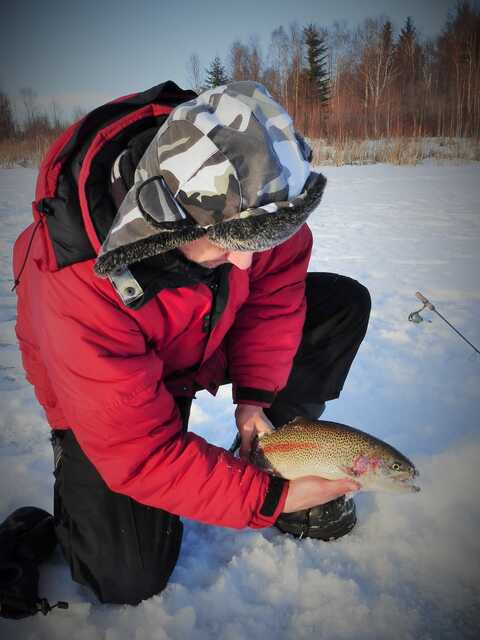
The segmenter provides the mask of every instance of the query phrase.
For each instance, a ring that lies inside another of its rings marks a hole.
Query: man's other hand
[[[283,512],[289,513],[307,509],[313,507],[329,502],[339,497],[348,493],[352,493],[361,489],[361,485],[353,480],[345,479],[331,480],[316,476],[304,476],[289,481],[289,488]]]
[[[240,455],[241,458],[248,458],[250,452],[253,439],[256,434],[267,433],[273,430],[273,426],[264,413],[262,408],[258,406],[245,404],[239,404],[236,409],[235,414],[236,424],[241,438]]]

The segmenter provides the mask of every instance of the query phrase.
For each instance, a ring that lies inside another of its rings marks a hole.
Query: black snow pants
[[[163,590],[175,566],[181,546],[182,524],[179,517],[157,508],[148,507],[124,495],[111,491],[82,451],[71,430],[57,430],[52,433],[55,462],[54,510],[56,533],[74,580],[91,588],[101,602],[135,604]],[[324,402],[339,396],[350,367],[366,331],[370,310],[370,297],[367,289],[356,281],[341,275],[326,273],[309,273],[306,282],[307,314],[302,338],[287,385],[277,396],[273,405],[265,412],[276,427],[297,415],[319,416]],[[177,403],[186,429],[190,412],[191,398],[178,398]]]

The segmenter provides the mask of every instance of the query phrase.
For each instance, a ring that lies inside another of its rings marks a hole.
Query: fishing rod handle
[[[435,311],[435,306],[421,293],[417,291],[415,295],[426,307],[432,311]]]

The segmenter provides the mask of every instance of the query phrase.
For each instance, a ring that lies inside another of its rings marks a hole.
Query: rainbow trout
[[[298,417],[277,430],[256,438],[252,446],[250,461],[257,466],[287,479],[294,479],[302,476],[315,475],[330,479],[350,478],[361,484],[361,490],[373,491],[382,490],[401,492],[416,492],[421,489],[410,482],[419,474],[410,460],[390,445],[375,437],[352,427],[335,422],[314,420]]]

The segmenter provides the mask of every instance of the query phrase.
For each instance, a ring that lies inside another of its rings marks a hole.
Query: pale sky
[[[296,20],[300,26],[313,22],[320,26],[329,26],[336,20],[346,20],[350,26],[356,26],[366,17],[389,16],[398,31],[408,15],[412,16],[419,31],[428,37],[437,34],[443,26],[449,10],[455,7],[455,0],[281,0],[247,0],[239,1],[189,0],[138,0],[134,2],[121,0],[42,0],[14,0],[0,13],[0,89],[15,98],[22,87],[31,87],[46,105],[54,98],[69,116],[73,107],[93,108],[111,99],[133,92],[143,90],[169,79],[188,89],[187,61],[191,53],[198,53],[204,69],[217,54],[225,61],[231,44],[237,37],[247,44],[250,36],[257,35],[266,56],[272,30],[281,25],[288,29],[289,24]]]

